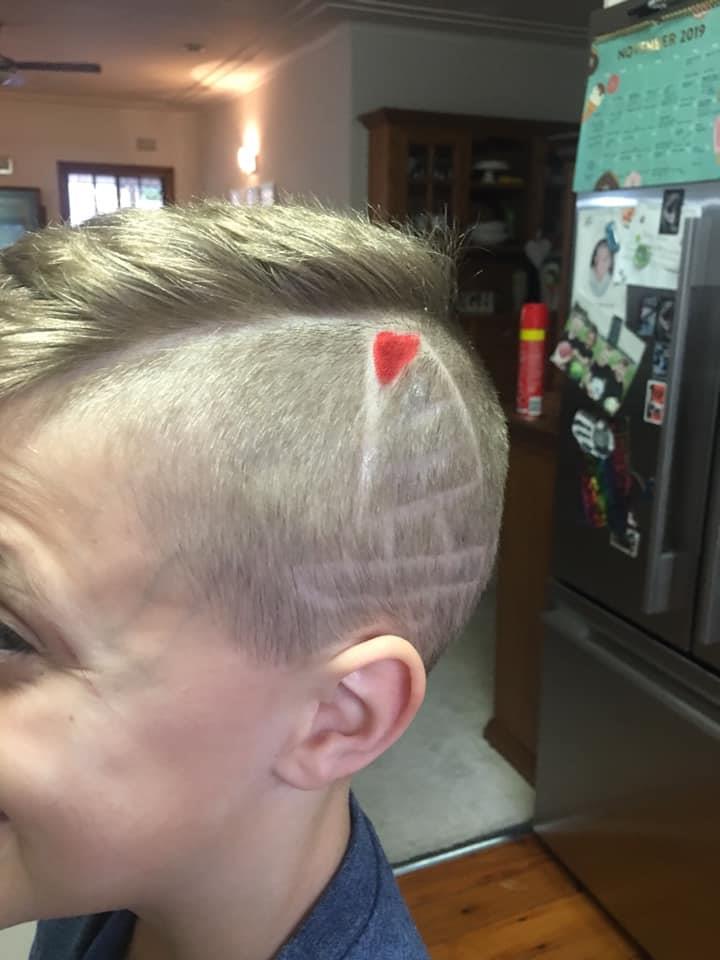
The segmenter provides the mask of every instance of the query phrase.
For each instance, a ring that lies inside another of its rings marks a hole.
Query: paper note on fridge
[[[701,208],[689,203],[683,206],[679,228],[675,234],[661,233],[662,203],[657,201],[639,203],[636,207],[627,209],[622,227],[619,234],[619,249],[616,256],[613,282],[624,287],[628,284],[674,290],[678,287],[685,221],[701,216]]]

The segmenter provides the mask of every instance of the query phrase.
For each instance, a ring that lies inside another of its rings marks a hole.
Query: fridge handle
[[[667,532],[671,499],[670,495],[677,438],[680,403],[683,389],[685,354],[693,279],[692,264],[696,262],[699,235],[702,217],[687,220],[685,227],[680,278],[676,306],[672,346],[669,362],[665,411],[660,437],[658,461],[651,521],[643,602],[643,610],[647,615],[666,613],[671,607],[672,584],[681,558],[677,550],[667,549]]]

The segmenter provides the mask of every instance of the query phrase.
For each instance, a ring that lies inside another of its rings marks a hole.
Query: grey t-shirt
[[[312,910],[292,937],[276,956],[275,960],[419,960],[430,960],[402,898],[374,828],[350,793],[351,833],[349,844],[339,868]],[[39,921],[29,960],[123,960],[132,936],[136,917],[131,911],[116,911],[87,916]]]

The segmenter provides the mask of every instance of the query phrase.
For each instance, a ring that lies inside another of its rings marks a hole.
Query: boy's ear
[[[408,641],[396,636],[384,635],[362,641],[336,655],[323,665],[319,693],[314,698],[312,712],[304,728],[274,761],[273,771],[281,780],[298,789],[317,790],[348,777],[364,768],[387,749],[405,732],[423,701],[426,688],[426,671],[420,655]]]

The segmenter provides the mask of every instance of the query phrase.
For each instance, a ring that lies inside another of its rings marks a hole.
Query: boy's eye
[[[22,656],[27,655],[33,655],[37,652],[31,645],[27,643],[10,627],[6,624],[0,622],[0,656],[4,653],[9,654]]]

